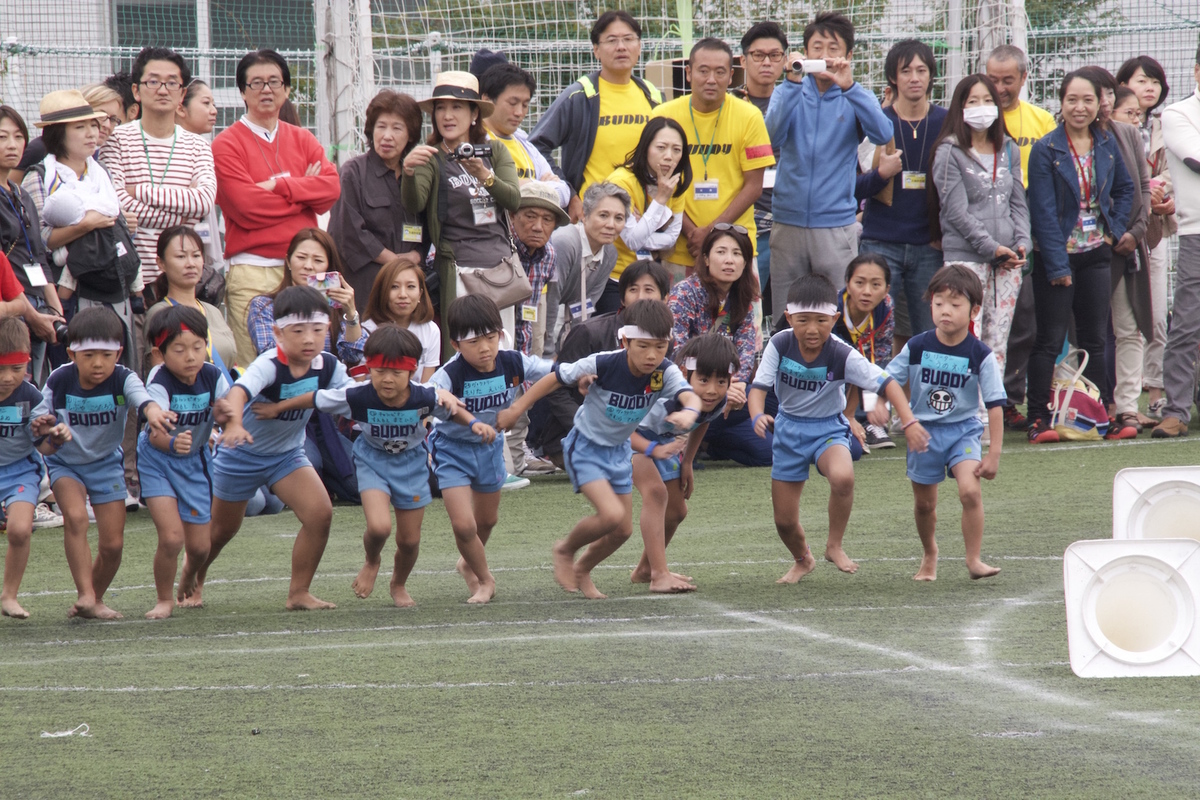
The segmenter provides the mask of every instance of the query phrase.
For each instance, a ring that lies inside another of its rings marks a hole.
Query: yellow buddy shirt
[[[1027,187],[1027,168],[1032,144],[1051,132],[1057,127],[1054,117],[1048,112],[1022,100],[1014,110],[1004,112],[1004,122],[1008,135],[1014,140],[1020,149],[1022,182]]]
[[[633,216],[640,217],[653,200],[653,193],[639,182],[630,170],[620,167],[607,177],[607,181],[625,190],[630,195]],[[615,242],[618,253],[618,260],[609,277],[613,280],[618,280],[626,267],[638,259],[637,254],[630,249],[619,235]],[[668,207],[673,215],[684,211],[685,196],[671,196]]]
[[[721,108],[711,113],[692,112],[689,96],[680,97],[658,106],[652,116],[666,116],[678,122],[687,134],[694,181],[685,196],[685,212],[696,226],[706,226],[720,216],[744,186],[744,172],[772,166],[776,163],[762,113],[749,102],[727,95]],[[692,266],[693,260],[687,249],[686,236],[682,233],[670,261]],[[754,208],[752,203],[735,222],[748,230],[751,242],[755,242]],[[715,193],[711,185],[716,181]]]
[[[489,138],[503,144],[509,152],[514,162],[517,172],[518,181],[535,180],[539,177],[535,173],[535,165],[529,154],[521,143],[514,137],[504,137],[493,131],[489,131]]]
[[[631,80],[625,84],[614,84],[598,77],[598,89],[600,101],[598,125],[594,145],[584,171],[584,184],[579,193],[581,198],[585,189],[593,183],[604,181],[616,168],[624,163],[631,152],[636,148],[643,128],[650,117],[652,109],[649,101],[638,85]]]

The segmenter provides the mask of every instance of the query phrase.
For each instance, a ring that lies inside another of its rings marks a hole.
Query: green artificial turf
[[[713,465],[699,471],[691,513],[668,552],[674,568],[695,577],[701,591],[686,596],[656,597],[627,579],[641,545],[636,537],[594,574],[608,601],[588,601],[563,593],[551,579],[548,549],[588,508],[561,476],[537,479],[530,489],[505,494],[488,554],[499,583],[495,602],[470,608],[441,501],[427,508],[421,556],[408,586],[418,608],[391,609],[384,573],[371,599],[355,599],[349,585],[361,562],[362,511],[340,506],[313,591],[340,606],[330,612],[288,613],[283,610],[295,520],[291,513],[250,520],[211,570],[205,609],[181,609],[167,622],[141,619],[154,601],[150,564],[156,536],[147,512],[130,515],[122,567],[108,602],[128,618],[112,624],[66,620],[74,596],[58,529],[36,532],[21,599],[33,618],[0,623],[0,796],[7,797],[877,797],[1196,797],[1200,783],[1200,685],[1192,679],[1081,680],[1068,667],[1060,556],[1071,541],[1111,536],[1111,485],[1118,468],[1200,462],[1200,440],[1032,447],[1010,434],[997,481],[985,485],[984,559],[1004,570],[994,579],[972,582],[966,574],[954,483],[945,484],[939,507],[940,579],[930,586],[912,581],[919,555],[901,449],[870,455],[857,464],[856,503],[845,545],[862,569],[850,577],[824,562],[797,586],[776,586],[788,558],[771,525],[768,470]],[[817,477],[807,486],[800,514],[817,553],[825,541],[827,486]],[[88,723],[91,736],[41,737]]]

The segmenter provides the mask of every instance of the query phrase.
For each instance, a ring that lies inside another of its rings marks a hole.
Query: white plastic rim
[[[1168,467],[1164,468],[1141,468],[1121,470],[1114,479],[1113,506],[1113,539],[1128,539],[1190,538],[1200,541],[1200,467]]]
[[[1147,664],[1164,660],[1178,651],[1191,632],[1195,621],[1195,600],[1187,583],[1172,566],[1151,556],[1130,555],[1110,562],[1094,573],[1083,595],[1083,619],[1091,637],[1107,655],[1126,664]]]

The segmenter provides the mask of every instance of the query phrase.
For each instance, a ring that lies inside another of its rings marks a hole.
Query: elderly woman
[[[402,161],[401,200],[407,213],[426,213],[429,239],[436,249],[435,265],[439,275],[442,316],[455,296],[467,293],[460,279],[464,270],[486,270],[497,266],[515,252],[506,215],[519,209],[520,193],[515,165],[506,147],[489,148],[483,119],[493,114],[494,105],[480,99],[477,79],[471,73],[451,71],[440,73],[431,98],[420,103],[421,110],[431,115],[434,127],[427,144],[415,146]],[[513,307],[500,310],[510,342],[516,329]],[[486,149],[484,154],[463,158],[457,154],[464,144]],[[443,329],[443,353],[448,357],[453,352]]]
[[[346,279],[354,290],[360,313],[365,313],[366,302],[376,277],[384,265],[398,257],[422,267],[428,247],[424,234],[424,214],[406,211],[400,200],[401,161],[417,145],[422,123],[422,114],[415,100],[408,95],[384,89],[367,106],[364,132],[369,146],[368,152],[352,159],[340,167],[341,195],[331,210],[328,231],[336,243],[347,270]]]

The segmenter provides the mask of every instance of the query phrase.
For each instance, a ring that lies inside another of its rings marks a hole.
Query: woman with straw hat
[[[435,265],[439,273],[442,314],[458,294],[466,294],[459,276],[464,269],[491,269],[512,254],[513,247],[505,212],[515,212],[520,206],[520,193],[515,165],[504,147],[472,157],[459,157],[463,146],[487,147],[488,142],[483,120],[493,113],[494,104],[480,99],[477,78],[468,72],[440,72],[431,97],[418,105],[433,119],[433,130],[426,144],[414,147],[402,161],[401,198],[405,209],[411,213],[425,212],[430,238],[436,248]],[[511,340],[516,326],[512,307],[501,310],[505,326]],[[443,334],[443,351],[446,358],[453,353]]]

